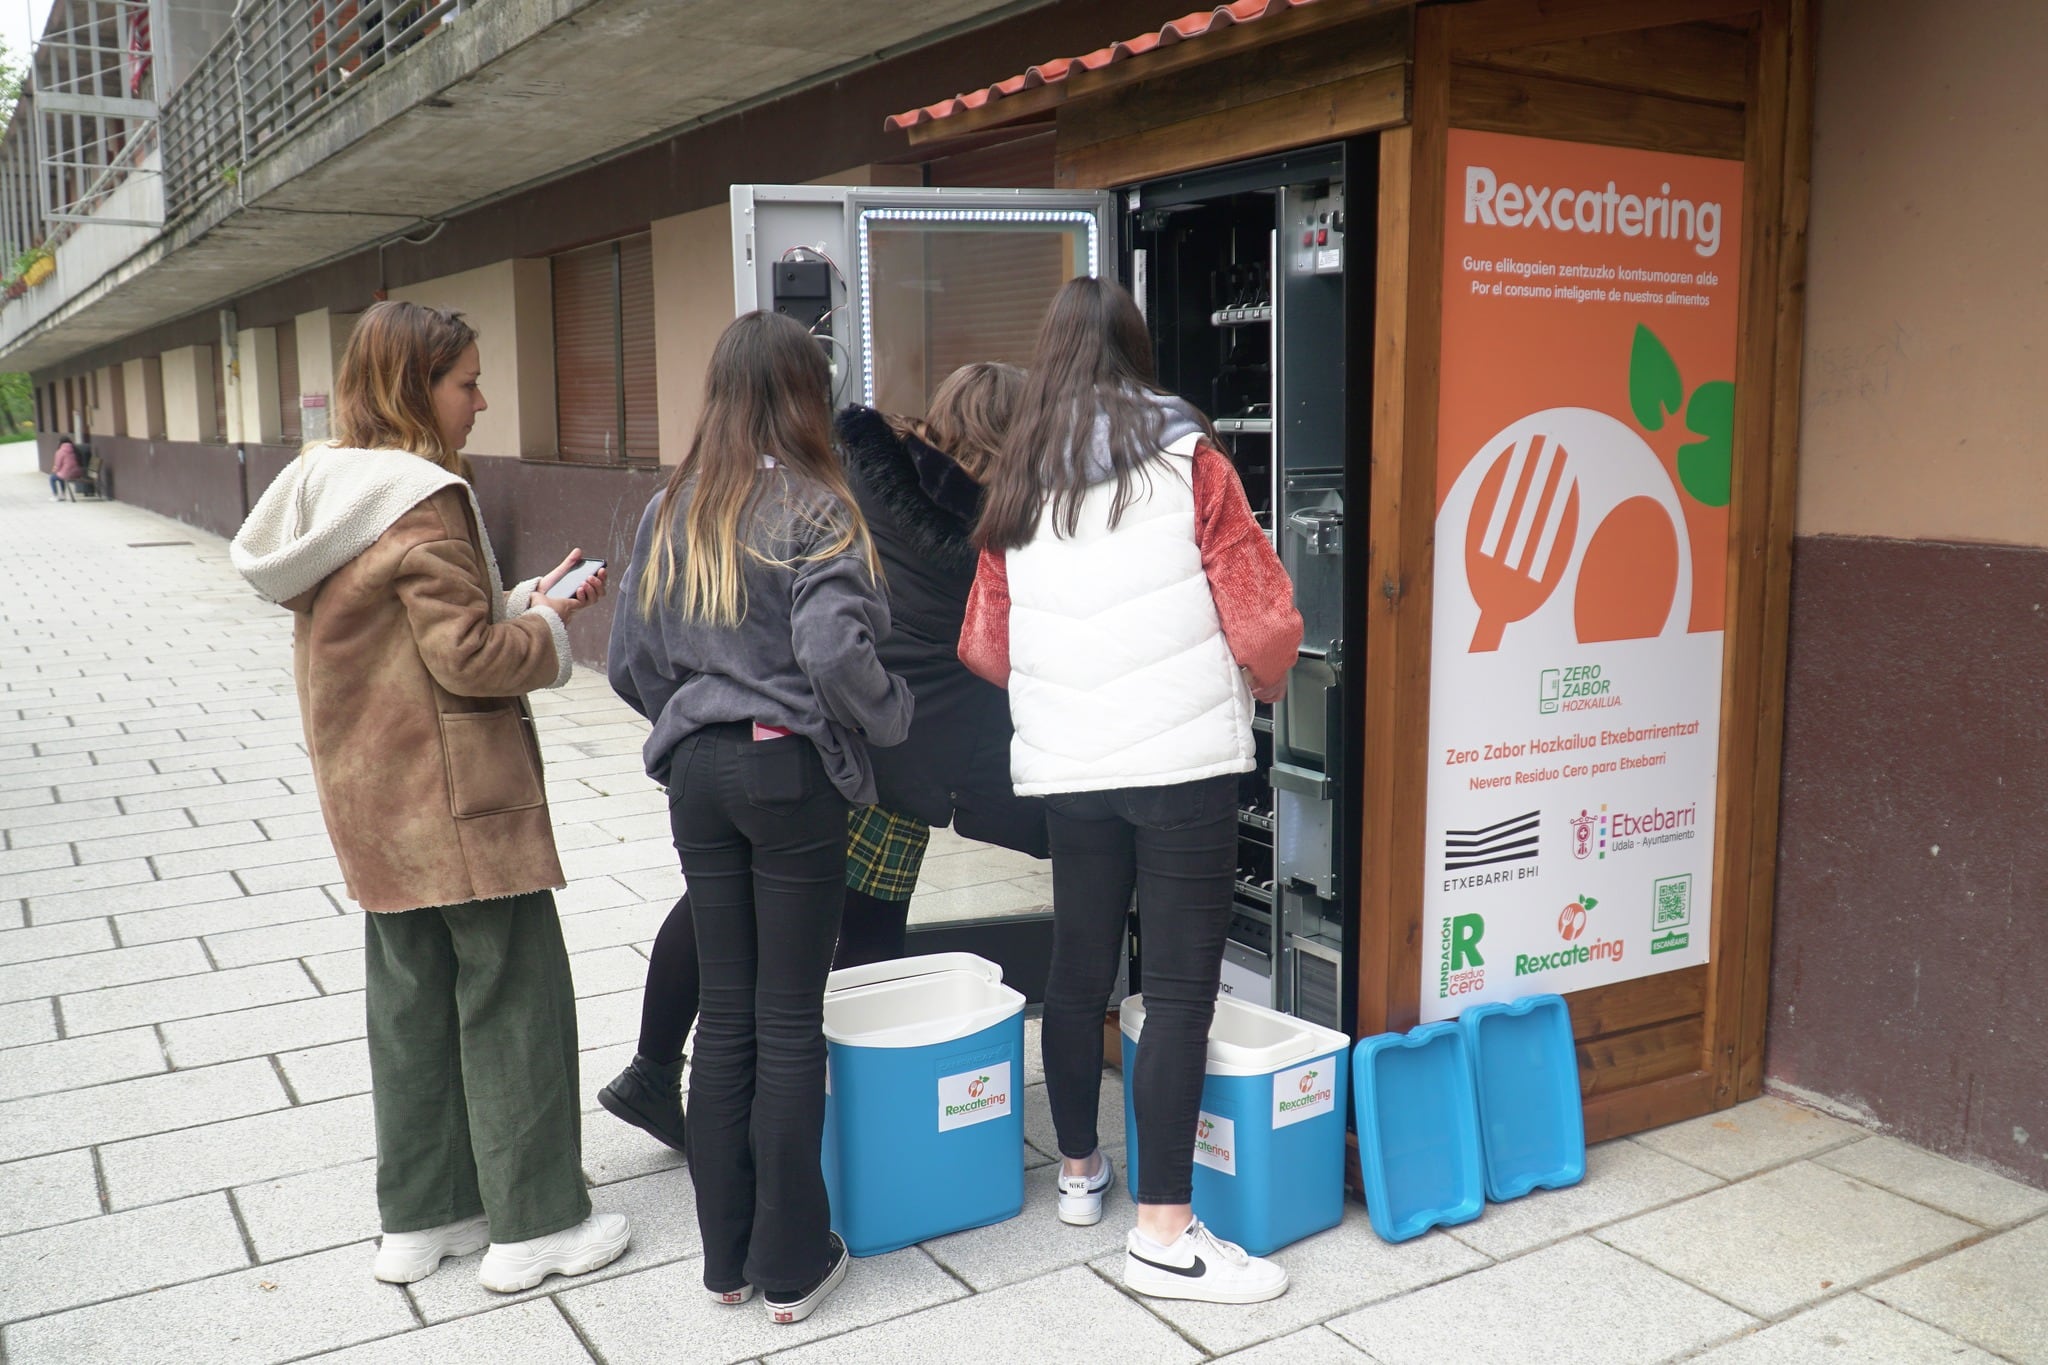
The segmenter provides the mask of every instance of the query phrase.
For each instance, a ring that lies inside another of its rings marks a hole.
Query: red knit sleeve
[[[957,654],[972,673],[998,686],[1007,687],[1010,670],[1010,648],[1009,627],[1010,602],[1005,555],[985,548],[981,551],[976,576],[967,605]]]
[[[1269,540],[1253,516],[1236,470],[1220,451],[1205,442],[1197,447],[1194,474],[1197,541],[1222,628],[1235,660],[1251,673],[1255,687],[1267,687],[1281,680],[1296,660],[1303,635],[1303,620],[1293,604],[1292,584]]]

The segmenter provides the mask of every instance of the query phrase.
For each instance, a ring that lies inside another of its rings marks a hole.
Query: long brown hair
[[[1046,312],[1016,420],[1006,437],[974,540],[982,547],[1000,550],[1022,548],[1036,536],[1040,515],[1050,503],[1055,535],[1070,536],[1076,531],[1082,502],[1091,484],[1088,457],[1100,417],[1106,421],[1107,453],[1117,489],[1109,511],[1109,526],[1116,526],[1160,452],[1166,417],[1149,397],[1158,393],[1146,322],[1130,295],[1113,281],[1079,276],[1061,287]]]
[[[956,369],[943,380],[931,398],[925,418],[917,420],[889,415],[884,419],[900,439],[912,435],[951,457],[975,482],[986,484],[1000,455],[1005,436],[1014,419],[1027,379],[1021,367],[1002,362],[974,362]]]
[[[690,447],[667,481],[657,512],[651,562],[642,567],[638,606],[648,615],[679,589],[684,618],[724,627],[736,626],[747,612],[741,554],[760,562],[782,564],[743,539],[741,530],[762,475],[764,455],[833,496],[842,517],[837,534],[803,559],[822,561],[856,547],[877,582],[881,571],[866,525],[831,447],[830,374],[816,338],[789,317],[756,310],[736,318],[719,337],[708,365],[703,408]],[[683,562],[677,563],[675,507],[687,484],[695,485],[682,528]]]
[[[432,397],[433,387],[452,370],[466,349],[477,341],[477,332],[458,313],[395,299],[374,304],[362,314],[351,333],[336,376],[332,422],[333,441],[344,448],[408,450],[468,480],[472,474],[467,461],[444,441]]]

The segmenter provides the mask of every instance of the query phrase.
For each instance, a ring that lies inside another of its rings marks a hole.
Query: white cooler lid
[[[976,1033],[1023,1011],[1024,996],[1003,983],[1000,966],[970,953],[944,953],[870,964],[836,971],[830,975],[824,1001],[824,1032],[830,1042],[870,1048],[911,1048],[947,1042]]]
[[[1299,1062],[1348,1048],[1351,1040],[1343,1033],[1265,1007],[1225,997],[1217,1000],[1209,1035],[1206,1069],[1209,1074],[1228,1076],[1260,1075],[1277,1072]],[[1145,1002],[1142,994],[1129,996],[1120,1007],[1120,1028],[1135,1043],[1141,1037],[1145,1019]]]

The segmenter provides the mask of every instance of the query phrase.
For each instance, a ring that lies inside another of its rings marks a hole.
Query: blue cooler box
[[[823,1005],[829,1057],[823,1159],[834,1228],[857,1257],[883,1254],[927,1239],[1016,1217],[1023,1207],[1023,995],[1003,984],[1000,967],[970,953],[947,953],[833,971]]]
[[[1196,1215],[1220,1236],[1260,1256],[1338,1224],[1343,1218],[1348,1039],[1344,1034],[1247,1002],[1219,998],[1211,1028],[1195,1155],[1192,1201]],[[1131,1086],[1146,1013],[1142,994],[1123,1001],[1121,1019],[1129,1190],[1139,1189],[1137,1128]]]

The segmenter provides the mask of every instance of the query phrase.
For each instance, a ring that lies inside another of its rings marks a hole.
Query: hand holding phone
[[[606,561],[599,559],[580,559],[550,586],[540,590],[540,595],[557,599],[573,599],[582,586],[607,567]]]

